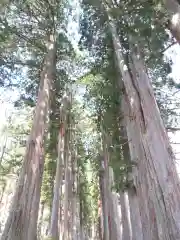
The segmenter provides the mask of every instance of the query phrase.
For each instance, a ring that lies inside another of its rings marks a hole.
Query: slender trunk
[[[64,232],[64,218],[63,220],[64,214],[64,208],[63,195],[65,195],[66,185],[64,188],[64,182],[63,178],[65,175],[65,166],[67,159],[67,154],[66,150],[68,133],[67,128],[68,125],[67,120],[68,100],[66,96],[63,99],[62,103],[61,116],[61,127],[60,131],[62,138],[62,143],[60,153],[62,161],[61,163],[60,170],[61,168],[60,179],[60,186],[59,193],[60,191],[59,208],[60,208],[59,215],[59,230],[60,228],[59,236],[59,240],[63,240]]]
[[[50,35],[47,45],[47,53],[45,57],[44,62],[43,68],[41,73],[40,84],[37,103],[33,123],[29,140],[27,144],[26,152],[21,174],[20,175],[19,181],[14,197],[12,205],[1,240],[36,240],[37,236],[37,222],[39,206],[40,194],[40,190],[42,181],[42,177],[44,164],[44,143],[47,130],[48,126],[48,118],[50,107],[51,90],[53,82],[55,78],[56,64],[56,50],[55,37],[52,35]]]
[[[106,138],[107,137],[103,136],[103,143],[104,161],[104,187],[105,201],[105,205],[107,209],[107,214],[109,215],[105,216],[108,220],[108,229],[104,231],[106,231],[105,239],[109,239],[108,240],[112,238],[114,223],[113,225],[114,220],[115,219],[111,218],[112,214],[112,212],[110,212],[110,207],[112,207],[111,202],[110,196],[111,192],[110,190],[109,175],[109,162],[107,148],[106,142]],[[104,134],[105,133],[101,134],[104,135]]]
[[[98,230],[99,240],[102,240],[103,238],[103,234],[102,230],[103,228],[102,213],[102,203],[100,199],[98,201]]]
[[[142,227],[140,214],[139,207],[138,199],[137,194],[135,188],[136,187],[132,187],[128,189],[128,194],[130,210],[130,215],[132,231],[132,240],[143,240]]]
[[[52,210],[51,219],[50,234],[49,234],[51,238],[55,239],[53,240],[58,240],[59,238],[59,233],[58,229],[59,223],[59,205],[60,195],[59,197],[61,183],[62,169],[62,154],[61,156],[62,150],[62,139],[61,132],[59,133],[58,150],[58,156],[56,170],[55,182],[54,189],[53,203]]]
[[[65,139],[64,150],[65,169],[65,184],[64,203],[64,223],[63,236],[63,240],[68,240],[69,236],[68,225],[69,227],[69,195],[70,179],[71,175],[70,166],[71,159],[70,148],[70,111],[71,104],[69,100],[68,102],[68,105],[66,119]]]
[[[77,216],[76,201],[76,194],[72,194],[74,195],[72,201],[72,229],[71,227],[72,234],[72,238],[73,240],[77,240]]]
[[[172,36],[176,39],[179,44],[180,44],[180,5],[177,0],[163,0],[164,2],[164,4],[168,11],[170,15],[170,21],[169,21],[167,26],[168,28],[171,32]]]
[[[39,220],[38,229],[38,239],[41,239],[42,235],[42,231],[43,217],[44,212],[45,202],[42,202],[41,207]]]
[[[69,188],[69,181],[70,175],[69,168],[70,167],[66,166],[65,173],[65,189],[64,204],[64,233],[63,237],[64,235],[63,240],[69,239],[68,238],[68,214],[69,198],[69,193],[68,195],[69,191],[68,192]],[[68,164],[67,162],[66,164]]]
[[[59,196],[60,194],[59,205],[59,240],[62,240],[63,234],[63,217],[62,219],[63,215],[62,217],[63,213],[62,214],[63,206],[62,201],[63,197],[62,199],[63,195],[63,182],[64,166],[64,158],[61,166],[62,172],[62,173],[60,177],[60,191],[58,192],[60,192]],[[63,155],[62,153],[62,157],[63,159]]]
[[[96,223],[93,222],[91,228],[91,239],[93,240],[97,239],[96,230]]]
[[[73,134],[72,130],[74,125],[72,121],[72,117],[70,117],[70,127],[69,131],[70,136],[69,141],[70,139],[69,144],[70,152],[69,167],[70,176],[69,177],[69,194],[68,192],[69,198],[68,197],[69,203],[69,217],[68,226],[69,240],[72,240],[73,238],[73,232],[74,226],[75,228],[73,221],[74,223],[74,210],[75,212],[74,204],[74,199],[75,195],[74,193],[75,185],[74,187],[75,175],[74,169],[75,159],[75,154],[73,150],[74,145],[73,144]]]
[[[69,201],[68,208],[68,232],[69,240],[73,239],[72,238],[73,225],[72,224],[73,211],[72,206],[73,202],[73,198],[72,185],[73,187],[72,180],[72,169],[70,165],[69,168],[69,180],[68,195],[68,203]],[[70,161],[72,160],[71,158]]]
[[[141,218],[139,208],[139,202],[138,197],[136,191],[135,183],[136,171],[133,167],[132,170],[132,171],[127,173],[127,180],[129,184],[128,189],[128,195],[130,212],[130,216],[132,233],[132,240],[143,240],[142,226],[141,222]],[[129,148],[128,141],[127,133],[125,127],[122,126],[121,129],[122,144],[123,158],[127,165],[132,165],[131,160]]]
[[[109,165],[109,155],[108,148],[109,140],[107,134],[103,131],[105,130],[101,129],[102,133],[102,141],[103,155],[104,163],[103,161],[104,167],[104,179],[103,183],[104,193],[105,203],[104,201],[105,206],[107,209],[107,216],[104,215],[104,217],[108,217],[108,228],[105,230],[103,231],[106,231],[105,237],[108,239],[112,239],[116,240],[117,235],[116,226],[114,215],[113,206],[113,201],[112,196],[111,187],[113,183],[113,173],[108,170],[110,170]]]
[[[104,184],[106,184],[105,177],[105,171],[104,160],[101,160],[101,167],[99,175],[100,192],[101,196],[102,203],[102,207],[103,223],[103,239],[105,240],[109,240],[109,222],[108,215],[109,217],[108,205],[106,195],[106,187],[108,187]]]
[[[77,240],[77,233],[76,235],[77,227],[77,207],[76,209],[77,205],[77,179],[76,175],[77,171],[77,159],[75,150],[73,150],[72,153],[72,198],[71,202],[72,210],[71,208],[72,214],[72,220],[71,224],[72,224],[71,230],[72,232],[72,238],[73,240]],[[73,145],[74,148],[75,144],[75,142]]]
[[[1,166],[4,156],[6,150],[7,140],[7,135],[5,138],[4,146],[3,144],[0,160],[0,166]]]
[[[113,170],[110,166],[109,168],[109,209],[110,227],[110,239],[117,240],[119,240],[121,235],[119,229],[120,231],[120,226],[119,228],[120,223],[120,219],[118,215],[118,209],[117,194],[111,190],[112,186],[114,186],[114,175]]]
[[[124,59],[121,50],[121,45],[114,26],[112,22],[110,22],[110,27],[113,39],[113,42],[118,64],[118,70],[122,73],[124,88],[124,97],[123,110],[125,117],[127,131],[131,154],[131,158],[137,160],[138,176],[137,192],[141,194],[141,201],[147,201],[147,197],[149,197],[152,204],[152,209],[157,220],[158,234],[159,239],[167,240],[180,239],[180,207],[179,203],[180,199],[179,181],[171,148],[155,99],[150,81],[140,55],[139,49],[132,49],[132,63],[134,66],[134,78],[131,74],[124,62]],[[149,219],[149,224],[153,226],[152,222],[154,218]]]
[[[121,192],[120,195],[121,212],[122,228],[122,240],[130,240],[131,238],[130,222],[129,217],[129,211],[127,197],[125,196],[125,192]]]
[[[3,199],[4,194],[6,187],[6,182],[4,182],[3,185],[1,194],[0,199],[0,205]]]
[[[116,230],[117,240],[121,240],[122,238],[122,228],[121,213],[121,207],[119,201],[119,196],[117,195],[120,195],[116,193],[112,193],[113,200],[114,210],[115,217],[116,221],[115,220],[116,224]]]
[[[81,227],[80,218],[80,200],[78,196],[78,190],[79,192],[78,185],[77,183],[77,192],[76,205],[76,209],[77,207],[76,212],[76,220],[77,224],[76,227],[77,225],[76,232],[77,240],[81,239],[80,238],[80,231]],[[78,178],[77,181],[78,183]]]
[[[83,215],[82,217],[83,211],[82,202],[80,198],[79,208],[80,222],[80,230],[79,228],[80,232],[80,239],[84,240],[84,236],[83,223]]]
[[[66,116],[65,114],[67,105],[66,101],[66,97],[62,99],[62,105],[60,111],[60,119],[58,141],[57,151],[58,153],[57,161],[56,172],[54,187],[53,201],[52,205],[52,209],[51,220],[49,236],[55,240],[58,240],[59,238],[59,214],[60,204],[61,194],[63,175],[63,161],[64,141],[64,130],[65,126]],[[55,114],[54,112],[55,117],[55,121],[57,119],[59,119],[59,114]],[[54,108],[55,110],[58,103],[56,103],[56,99],[54,99],[54,102],[55,104]],[[58,85],[57,88],[58,90]]]

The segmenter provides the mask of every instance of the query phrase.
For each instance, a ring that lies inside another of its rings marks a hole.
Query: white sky
[[[179,66],[180,60],[180,48],[179,44],[177,44],[168,49],[167,51],[165,55],[166,55],[172,59],[173,63],[172,69],[172,73],[170,74],[177,83],[180,83],[180,64]],[[176,158],[176,162],[179,175],[180,173],[180,144],[174,144],[172,145]],[[171,141],[171,142],[176,143],[180,143],[180,131],[177,131],[177,132],[173,134],[169,134]],[[180,122],[179,125],[178,127],[180,127]],[[179,94],[180,96],[180,93]]]

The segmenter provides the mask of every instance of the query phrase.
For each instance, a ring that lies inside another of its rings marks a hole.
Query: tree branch
[[[177,41],[172,43],[171,44],[162,50],[161,50],[159,54],[161,55],[174,45],[178,43]],[[147,62],[149,62],[154,56],[155,55],[151,55],[146,61]]]
[[[15,34],[17,36],[25,41],[26,41],[28,42],[42,51],[44,51],[44,48],[38,44],[36,43],[34,39],[30,39],[22,34],[21,32],[17,31],[16,27],[14,26],[12,29],[11,25],[10,27],[6,19],[3,20],[0,16],[0,23],[2,23],[6,29],[7,29],[11,32]]]
[[[39,68],[39,65],[35,63],[35,62],[31,60],[27,61],[16,60],[12,61],[8,61],[1,59],[0,60],[0,67],[2,66],[6,66],[11,68],[13,65],[19,65],[23,66],[32,67]]]
[[[168,50],[170,48],[176,44],[178,44],[178,42],[176,41],[172,43],[161,51],[160,54],[162,54]]]
[[[167,129],[166,127],[167,131],[172,132],[180,131],[180,128],[167,127]]]

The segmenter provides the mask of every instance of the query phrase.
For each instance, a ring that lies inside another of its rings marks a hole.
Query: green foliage
[[[41,200],[43,203],[44,201],[46,205],[51,207],[52,202],[53,192],[54,179],[56,168],[56,159],[52,159],[50,155],[48,154],[46,154],[44,170],[42,186],[41,191]]]
[[[31,109],[26,107],[27,108],[18,109],[14,110],[10,118],[2,130],[2,135],[6,140],[5,144],[3,149],[1,149],[1,157],[2,155],[2,151],[4,151],[3,158],[2,156],[0,171],[1,179],[0,181],[4,182],[4,180],[8,175],[9,174],[18,175],[21,168],[21,167],[25,152],[26,142],[28,140],[28,136],[31,128],[32,120],[32,113]]]

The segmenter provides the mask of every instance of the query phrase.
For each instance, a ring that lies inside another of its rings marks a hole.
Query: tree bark
[[[77,207],[77,154],[74,148],[73,150],[72,148],[72,191],[71,208],[72,215],[71,218],[71,226],[72,238],[73,240],[77,240],[78,238],[77,234],[78,224]],[[73,133],[72,136],[73,140],[72,140],[73,142],[71,143],[73,149],[74,147],[76,144],[74,140],[75,133]],[[73,129],[74,127],[74,122],[73,124]]]
[[[112,194],[113,206],[114,214],[113,212],[114,216],[114,220],[116,229],[114,234],[115,234],[114,238],[113,239],[121,240],[122,239],[121,222],[122,222],[121,219],[121,207],[119,203],[119,198],[117,194],[118,193],[113,192]]]
[[[70,138],[70,112],[71,102],[68,98],[66,113],[66,117],[65,132],[64,154],[65,166],[65,184],[64,203],[64,216],[63,235],[63,240],[68,240],[69,238],[69,192],[71,173],[71,160],[70,143],[71,139]]]
[[[106,189],[104,188],[108,186],[106,186],[105,175],[105,170],[104,161],[105,160],[101,159],[100,166],[99,178],[100,192],[102,204],[102,208],[103,222],[103,239],[105,240],[109,240],[109,222],[108,215],[109,217],[108,204],[106,194]]]
[[[42,231],[43,217],[44,212],[45,202],[42,202],[41,205],[40,216],[39,217],[38,232],[38,239],[41,239],[42,235]]]
[[[1,166],[4,156],[6,149],[7,141],[7,137],[6,135],[2,149],[0,160],[0,166]]]
[[[118,213],[118,204],[119,206],[117,199],[117,195],[114,191],[113,193],[111,189],[114,185],[114,175],[113,170],[110,166],[109,169],[109,203],[109,211],[110,229],[110,239],[117,240],[121,239],[120,226],[119,228],[120,223],[120,219]]]
[[[136,192],[135,187],[128,189],[128,194],[130,210],[130,216],[132,231],[132,240],[143,240],[142,227],[140,214],[139,207],[139,200]]]
[[[124,192],[121,192],[120,195],[121,212],[122,229],[122,240],[130,240],[131,238],[130,221],[129,217],[128,202]]]
[[[104,185],[105,203],[107,208],[108,214],[108,229],[104,231],[106,231],[107,232],[105,236],[107,237],[109,236],[108,240],[109,239],[113,239],[116,240],[117,236],[116,222],[115,221],[113,201],[112,196],[111,187],[113,183],[113,171],[110,171],[109,164],[109,159],[108,146],[109,140],[105,131],[102,128],[102,142],[104,165]]]
[[[110,20],[110,27],[111,31],[118,64],[118,70],[122,73],[124,88],[124,103],[123,110],[126,121],[126,125],[131,154],[131,158],[137,160],[138,175],[137,178],[137,192],[141,196],[140,201],[147,201],[147,197],[149,197],[152,204],[152,209],[157,221],[158,234],[158,238],[165,240],[180,239],[180,206],[179,202],[180,200],[179,181],[170,144],[167,136],[153,92],[152,87],[143,62],[140,55],[139,48],[131,49],[132,61],[134,68],[134,76],[136,77],[131,76],[130,72],[124,61],[124,59],[121,51],[122,47],[113,24]],[[153,226],[153,218],[149,219],[149,223]],[[148,190],[148,195],[146,194]]]
[[[64,152],[64,134],[66,126],[67,103],[66,95],[62,100],[62,105],[60,111],[60,125],[59,123],[60,129],[59,127],[58,145],[57,150],[58,154],[56,170],[55,182],[54,187],[54,191],[52,209],[51,220],[50,231],[49,236],[54,239],[57,240],[59,239],[59,228],[61,232],[61,230],[59,227],[59,220],[61,221],[60,217],[60,213],[59,211],[61,204],[62,185],[63,181],[64,160],[63,154]]]
[[[51,221],[50,232],[49,236],[54,240],[58,240],[59,238],[59,217],[59,209],[60,191],[60,187],[62,183],[62,147],[62,138],[61,133],[59,133],[58,148],[58,156],[56,170],[55,183],[54,188],[54,192],[52,208]]]
[[[6,225],[4,231],[2,235],[1,240],[36,240],[37,236],[37,222],[39,206],[40,194],[40,190],[42,181],[42,177],[44,164],[44,143],[47,130],[48,126],[48,117],[50,109],[50,102],[52,85],[55,78],[56,70],[56,49],[55,36],[51,33],[48,38],[47,47],[47,53],[44,60],[43,67],[41,74],[40,80],[40,84],[38,96],[33,123],[29,140],[27,144],[25,157],[20,176],[19,181],[13,200],[12,205]]]
[[[99,198],[98,203],[98,234],[99,240],[103,240],[103,230],[102,232],[103,227],[103,223],[102,208],[102,202]],[[100,184],[100,181],[99,182]]]
[[[4,181],[3,184],[2,191],[0,197],[0,205],[2,201],[4,196],[4,193],[6,189],[6,181]]]
[[[135,183],[136,173],[136,168],[135,170],[132,166],[132,170],[128,172],[126,177],[129,184],[128,187],[128,194],[130,213],[131,228],[132,234],[132,240],[143,240],[143,236],[141,218],[139,208],[139,200],[136,191]],[[121,133],[122,141],[121,139],[122,144],[123,158],[125,162],[127,165],[131,165],[132,164],[130,154],[128,140],[126,129],[124,126],[121,126]]]

